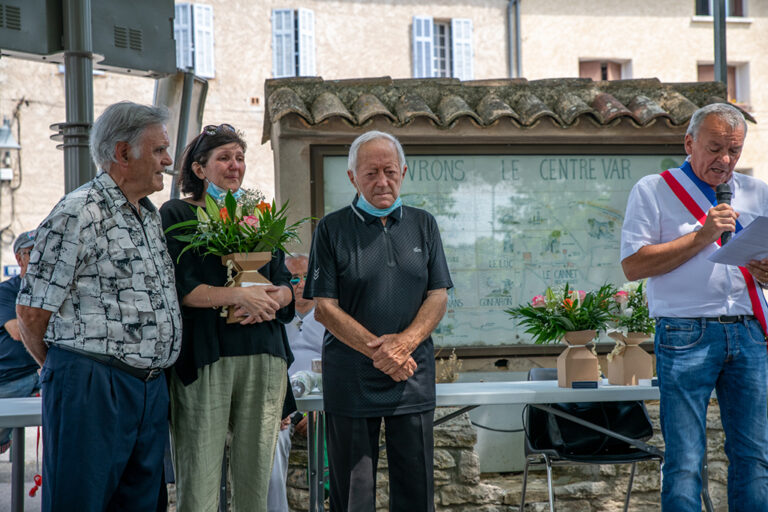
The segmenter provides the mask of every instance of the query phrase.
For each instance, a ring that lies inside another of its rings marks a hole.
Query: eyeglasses
[[[231,132],[236,133],[236,129],[231,125],[227,123],[225,123],[218,125],[208,125],[204,127],[201,133],[198,137],[196,142],[189,154],[190,157],[194,157],[194,156],[199,148],[202,141],[206,136],[212,136],[217,134],[222,130],[226,130]]]
[[[302,280],[306,281],[307,273],[302,273],[304,274],[293,274],[290,280],[290,283],[295,286],[299,284]]]

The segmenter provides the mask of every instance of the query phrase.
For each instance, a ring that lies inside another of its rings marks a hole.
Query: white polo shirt
[[[650,315],[654,317],[715,317],[721,315],[736,315],[753,314],[745,281],[738,267],[710,262],[707,257],[719,247],[713,242],[688,261],[668,273],[650,278],[647,287]],[[644,246],[668,242],[702,228],[701,226],[672,191],[660,174],[643,177],[633,188],[629,197],[622,231],[621,250],[621,260],[631,256]],[[745,228],[757,216],[768,216],[768,185],[761,181],[742,174],[735,173],[729,183],[733,194],[731,205],[739,214],[738,222]],[[704,196],[698,189],[692,191],[686,188],[693,195]]]
[[[299,371],[311,371],[311,359],[321,359],[322,355],[322,349],[325,327],[314,318],[314,307],[303,318],[297,313],[292,322],[285,325],[286,332],[292,352],[294,356],[294,360],[289,369],[289,375],[292,375]]]

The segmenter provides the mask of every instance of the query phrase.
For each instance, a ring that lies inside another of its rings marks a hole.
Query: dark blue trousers
[[[146,383],[118,369],[101,364],[84,356],[52,347],[41,372],[43,408],[43,465],[42,510],[46,512],[66,511],[91,512],[114,511],[155,512],[161,485],[164,448],[168,430],[168,393],[164,375]]]

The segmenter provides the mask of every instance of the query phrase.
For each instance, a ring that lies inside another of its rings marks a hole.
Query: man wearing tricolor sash
[[[730,512],[768,510],[768,356],[765,330],[768,308],[761,289],[768,286],[768,260],[754,261],[743,267],[713,263],[707,258],[718,248],[722,232],[737,232],[759,216],[768,216],[768,186],[762,181],[733,172],[741,153],[747,129],[743,115],[728,104],[711,104],[693,113],[684,141],[688,157],[682,167],[642,178],[631,190],[622,231],[621,256],[623,270],[629,280],[648,278],[649,313],[657,319],[655,343],[656,365],[661,395],[661,427],[666,446],[662,485],[662,511],[701,511],[701,469],[706,451],[706,412],[712,390],[716,389],[726,441],[725,448],[729,461],[728,502]],[[733,193],[731,204],[717,204],[715,188],[725,182]]]

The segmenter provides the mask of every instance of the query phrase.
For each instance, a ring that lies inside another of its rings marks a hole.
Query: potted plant
[[[535,296],[528,304],[505,310],[514,318],[519,320],[520,325],[527,327],[525,332],[533,335],[534,342],[539,344],[562,341],[568,346],[558,358],[558,385],[562,387],[571,387],[574,381],[596,381],[600,378],[597,357],[584,346],[596,337],[597,331],[605,329],[614,317],[617,306],[614,296],[617,290],[610,284],[605,284],[597,290],[588,292],[571,289],[567,283],[563,288],[555,291],[548,287],[544,294]]]
[[[645,281],[626,282],[614,296],[619,307],[614,320],[619,328],[608,335],[616,340],[616,345],[611,353],[607,355],[608,363],[608,379],[611,384],[630,385],[637,385],[640,379],[648,379],[652,378],[653,364],[651,355],[637,345],[651,338],[655,331],[655,320],[650,317],[645,289]]]
[[[250,286],[262,284],[272,284],[257,271],[270,261],[274,251],[281,250],[287,253],[285,245],[292,241],[300,241],[296,229],[309,219],[307,217],[287,226],[287,202],[278,210],[273,200],[271,204],[263,201],[263,196],[257,192],[246,191],[237,201],[229,190],[222,204],[218,204],[210,195],[205,194],[205,208],[192,206],[196,211],[196,218],[175,224],[165,229],[166,234],[179,229],[179,234],[173,235],[176,239],[189,244],[180,252],[179,257],[188,250],[196,250],[204,254],[210,254],[221,257],[223,265],[227,267],[228,277],[227,286]],[[241,321],[229,311],[227,322],[231,323]],[[222,315],[227,314],[224,307]]]

